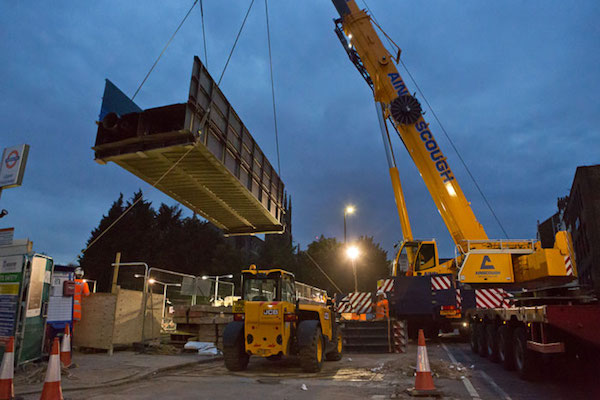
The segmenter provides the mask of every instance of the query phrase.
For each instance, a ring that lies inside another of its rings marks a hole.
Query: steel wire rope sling
[[[271,84],[272,100],[274,123],[275,136],[277,157],[278,171],[279,176],[281,179],[280,155],[278,133],[277,114],[276,109],[276,105],[274,83],[273,65],[272,60],[271,42],[270,29],[269,19],[268,4],[268,0],[265,0],[266,27],[267,31],[268,53],[269,57],[270,75]]]
[[[216,86],[219,87],[223,78],[236,47],[244,27],[255,0],[252,0],[246,12],[246,13],[231,49]],[[148,78],[162,56],[185,21],[198,1],[199,0],[195,0],[187,13],[177,28],[144,78],[142,82],[134,94],[133,99],[137,94]],[[123,211],[121,215],[104,230],[84,249],[79,254],[83,254],[93,246],[98,240],[121,220],[135,205],[141,201],[143,197],[139,196],[128,208]],[[150,186],[155,187],[200,143],[198,142],[192,146],[164,173]],[[212,90],[211,97],[207,109],[199,125],[201,127],[205,127],[210,113],[213,102],[213,98],[215,90]]]
[[[488,199],[479,185],[476,179],[467,165],[460,152],[454,143],[444,126],[413,76],[404,62],[400,57],[401,49],[383,29],[378,22],[372,11],[365,0],[361,0],[371,15],[371,19],[376,27],[380,30],[387,40],[391,47],[394,47],[397,52],[397,55],[395,59],[397,64],[400,63],[406,72],[425,102],[442,131],[461,162],[482,198],[505,236],[508,240],[509,237],[504,227]],[[401,140],[402,139],[398,131],[397,133]],[[395,123],[391,125],[396,129]]]

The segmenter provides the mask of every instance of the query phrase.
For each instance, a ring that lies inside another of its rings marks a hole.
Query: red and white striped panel
[[[407,323],[404,319],[400,321],[394,321],[393,324],[394,353],[405,353],[407,345],[408,337],[407,327]]]
[[[394,280],[392,279],[383,279],[377,281],[377,289],[378,293],[380,291],[385,293],[388,292],[392,292],[393,290],[393,284]]]
[[[446,276],[432,276],[431,279],[431,290],[446,290],[451,288],[452,284],[450,277]]]
[[[456,306],[458,310],[461,310],[462,304],[462,298],[461,294],[460,289],[456,289]]]
[[[491,288],[489,289],[479,289],[475,290],[476,300],[476,308],[508,308],[512,306],[511,302],[513,295],[500,288]]]
[[[514,306],[514,299],[513,301],[514,295],[505,291],[504,292],[505,296],[503,302],[503,308],[510,308]]]
[[[370,311],[372,306],[372,294],[367,292],[366,293],[356,292],[349,294],[343,298],[338,307],[338,312],[343,313],[353,313],[362,314],[366,313]]]
[[[567,275],[569,276],[573,276],[574,274],[573,267],[570,256],[568,255],[564,257],[566,272]]]

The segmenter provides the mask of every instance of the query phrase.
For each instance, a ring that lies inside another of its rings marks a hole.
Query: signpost
[[[27,160],[29,151],[29,145],[25,144],[5,148],[0,161],[0,195],[3,188],[4,189],[20,186],[22,182]]]

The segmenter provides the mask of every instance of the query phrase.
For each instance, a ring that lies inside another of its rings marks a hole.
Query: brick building
[[[566,228],[572,235],[576,258],[577,267],[580,283],[594,287],[598,295],[600,295],[600,165],[582,166],[577,168],[571,189],[568,197],[558,199],[558,212],[547,220],[538,225],[538,235],[543,247],[551,247],[554,243],[554,233],[558,230]]]

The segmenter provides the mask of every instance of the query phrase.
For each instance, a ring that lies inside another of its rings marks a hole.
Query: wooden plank
[[[74,346],[110,350],[113,342],[113,329],[117,299],[116,295],[109,293],[92,293],[89,297],[82,296],[82,317],[81,321],[77,322],[74,327],[73,342]]]

